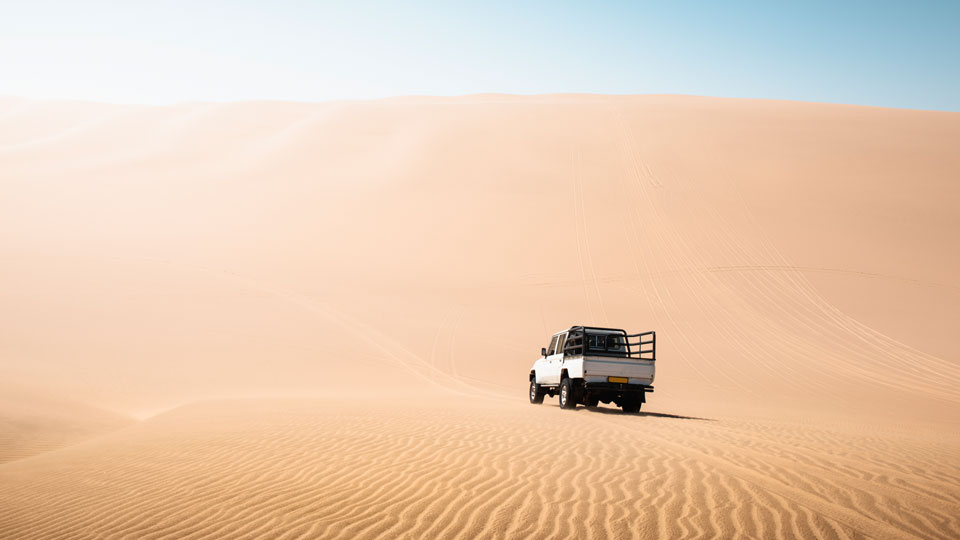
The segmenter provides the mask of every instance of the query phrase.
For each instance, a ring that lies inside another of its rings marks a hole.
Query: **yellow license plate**
[[[608,382],[615,383],[628,383],[629,379],[626,377],[608,377]]]

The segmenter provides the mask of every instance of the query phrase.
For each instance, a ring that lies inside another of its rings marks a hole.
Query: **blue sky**
[[[423,2],[179,1],[19,2],[0,0],[0,95],[132,103],[269,99],[308,101],[412,95],[453,95],[494,92],[529,94],[563,92],[630,94],[665,93],[785,99],[960,111],[960,2],[738,2]]]

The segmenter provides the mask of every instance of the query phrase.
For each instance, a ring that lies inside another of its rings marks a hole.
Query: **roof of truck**
[[[580,331],[588,331],[602,333],[621,333],[626,334],[625,330],[621,329],[611,328],[596,327],[580,325],[578,326],[572,326],[567,332]]]

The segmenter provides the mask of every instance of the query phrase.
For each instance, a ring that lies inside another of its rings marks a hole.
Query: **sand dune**
[[[0,537],[102,537],[719,537],[949,538],[958,536],[960,352],[953,335],[960,321],[960,153],[960,115],[945,113],[803,103],[666,96],[487,96],[349,102],[201,104],[154,107],[0,100],[0,378],[75,402],[149,419],[9,455],[19,458],[0,465]],[[525,404],[526,372],[552,331],[582,323],[658,331],[657,389],[639,417]],[[16,418],[15,399],[7,399],[3,417]],[[94,418],[78,409],[71,421]]]

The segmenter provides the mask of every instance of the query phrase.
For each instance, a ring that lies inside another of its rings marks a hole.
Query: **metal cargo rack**
[[[651,331],[634,334],[628,334],[622,329],[576,326],[570,328],[564,348],[564,355],[576,356],[580,355],[616,357],[650,361],[656,361],[656,331]],[[595,338],[593,343],[589,343],[591,336]],[[613,341],[608,337],[617,337]],[[604,335],[602,340],[596,339]],[[635,342],[630,341],[635,338]]]

